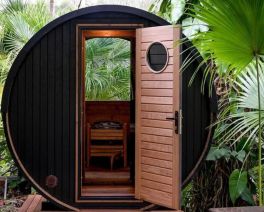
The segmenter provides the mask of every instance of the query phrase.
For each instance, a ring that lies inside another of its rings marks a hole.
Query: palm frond
[[[86,42],[86,53],[85,57],[86,65],[86,75],[85,80],[86,96],[87,100],[130,100],[130,45],[129,41],[117,38],[96,38],[90,39]]]
[[[219,116],[219,121],[215,124],[225,123],[224,127],[221,127],[221,131],[218,131],[219,141],[225,143],[229,143],[231,139],[234,139],[231,145],[237,142],[242,137],[246,135],[249,140],[253,140],[256,138],[258,131],[263,129],[264,125],[264,72],[262,71],[260,75],[261,105],[260,112],[261,110],[261,127],[258,123],[259,116],[257,81],[257,76],[255,68],[253,65],[249,65],[238,78],[235,84],[239,92],[237,95],[230,99],[230,105],[223,110]],[[263,64],[260,65],[263,67]]]
[[[255,56],[264,54],[264,22],[259,20],[264,20],[264,0],[239,0],[235,1],[231,0],[201,0],[199,5],[195,5],[194,9],[191,8],[192,16],[206,23],[209,27],[209,31],[200,33],[196,37],[196,41],[195,43],[202,52],[209,55],[220,64],[224,64],[230,69],[243,70],[247,65],[251,63]]]

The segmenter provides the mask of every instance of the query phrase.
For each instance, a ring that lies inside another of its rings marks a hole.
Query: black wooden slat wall
[[[211,108],[209,95],[207,86],[204,88],[204,95],[201,90],[201,83],[203,79],[203,73],[202,69],[199,70],[193,82],[189,86],[189,83],[194,73],[199,65],[199,61],[195,60],[190,65],[186,67],[182,74],[182,100],[183,122],[182,149],[182,182],[185,183],[188,176],[200,158],[205,145],[207,141],[207,137],[209,130],[211,112],[214,110]],[[182,48],[184,52],[182,58],[191,57],[190,53],[191,53],[195,50],[184,44]]]
[[[40,159],[38,156],[40,153],[40,149],[39,145],[36,145],[36,142],[39,141],[40,137],[40,129],[41,131],[39,120],[40,120],[40,112],[39,114],[40,106],[40,59],[41,61],[40,54],[40,43],[38,43],[33,50],[33,56],[32,58],[33,62],[32,67],[32,90],[33,94],[32,97],[34,101],[32,103],[32,140],[33,144],[32,147],[32,151],[38,157],[33,158],[32,165],[32,174],[34,174],[34,177],[38,182],[40,178],[39,167],[39,163]]]
[[[31,176],[46,190],[50,193],[63,201],[73,203],[74,199],[74,163],[75,121],[75,33],[70,21],[49,32],[38,44],[34,46],[32,50],[27,56],[20,69],[16,78],[12,92],[12,100],[9,108],[10,124],[10,128],[14,144],[20,159]],[[53,189],[48,189],[45,184],[45,178],[49,175],[54,175],[58,177],[58,186]]]
[[[75,167],[75,142],[71,142],[75,140],[75,119],[76,101],[72,101],[72,99],[75,99],[76,87],[76,59],[71,59],[74,54],[75,57],[76,53],[76,42],[72,42],[76,40],[76,34],[75,30],[76,30],[75,26],[74,21],[71,21],[70,28],[70,32],[69,30],[70,35],[69,38],[71,42],[70,43],[69,50],[69,59],[71,62],[69,65],[70,72],[69,77],[69,100],[70,98],[69,105],[69,122],[70,120],[71,124],[69,127],[69,163],[70,167],[68,175],[69,179],[69,183],[68,192],[71,193],[72,191],[72,198],[74,198],[75,192],[75,183],[72,183],[72,180],[75,179],[75,171],[72,170],[72,167]]]
[[[55,57],[55,41],[56,31],[54,30],[48,34],[48,46],[47,59],[48,63],[47,76],[48,80],[47,83],[48,103],[47,108],[48,122],[47,135],[48,143],[47,141],[48,157],[48,170],[47,168],[48,173],[53,174],[54,176],[55,162],[55,153],[54,149],[55,139],[54,133],[55,135],[55,122],[54,117],[56,116],[55,111],[55,106],[54,102],[55,102],[55,72],[55,66],[56,62]],[[53,193],[52,189],[50,193]]]
[[[76,119],[75,115],[76,109],[76,24],[80,23],[107,24],[105,23],[118,24],[126,24],[131,23],[142,24],[146,27],[161,25],[146,18],[131,14],[112,12],[99,12],[81,16],[71,20],[66,21],[57,26],[50,31],[45,31],[38,42],[32,47],[19,67],[18,73],[14,79],[13,86],[10,95],[8,108],[9,118],[9,125],[14,145],[20,160],[34,180],[45,190],[58,199],[68,204],[84,208],[85,204],[75,204],[75,127]],[[208,126],[210,122],[209,118],[211,109],[209,100],[207,95],[201,95],[200,90],[201,75],[196,79],[191,87],[188,87],[188,83],[193,71],[198,66],[196,62],[186,70],[183,75],[182,90],[183,124],[182,153],[182,179],[184,181],[197,162],[206,142],[207,132],[203,129]],[[55,175],[58,179],[58,186],[52,189],[48,189],[45,184],[45,180],[48,175]],[[188,47],[183,46],[183,50]],[[186,57],[187,52],[182,58]]]
[[[62,48],[63,50],[62,42],[61,42],[63,38],[62,27],[58,27],[56,30],[55,37],[55,50],[56,48],[55,55],[56,60],[55,68],[56,72],[55,73],[55,114],[57,114],[54,121],[55,121],[55,136],[56,141],[54,144],[54,149],[58,149],[62,148],[63,143],[62,136],[62,122],[63,114],[61,113],[63,105],[62,102],[63,97],[62,93],[62,89],[63,81],[62,83],[63,72],[63,68],[62,64],[63,60]],[[62,151],[56,151],[55,154],[55,161],[54,159],[55,170],[54,175],[58,177],[58,179],[62,179],[62,167],[63,163],[62,156]],[[62,187],[62,182],[59,182],[58,187],[59,188],[55,190],[55,195],[57,196],[61,195],[60,191]]]

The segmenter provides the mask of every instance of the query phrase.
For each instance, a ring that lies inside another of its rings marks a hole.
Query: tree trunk
[[[53,18],[54,15],[54,0],[50,0],[50,13]]]

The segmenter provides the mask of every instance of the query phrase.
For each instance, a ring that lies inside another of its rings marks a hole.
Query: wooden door
[[[180,76],[179,69],[180,63],[179,46],[175,43],[180,37],[180,29],[171,25],[165,26],[137,29],[136,36],[136,175],[135,194],[136,198],[174,209],[180,209],[180,150],[180,129],[179,124],[180,120],[178,118],[180,111]],[[154,49],[153,45],[157,45],[164,46],[163,51],[159,52],[159,48]],[[166,54],[163,53],[165,48]]]

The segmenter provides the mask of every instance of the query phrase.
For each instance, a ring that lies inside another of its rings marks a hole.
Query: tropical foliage
[[[94,38],[86,41],[86,57],[85,61],[86,67],[85,78],[86,100],[130,100],[130,46],[130,42],[126,40],[117,38]]]
[[[262,205],[262,148],[263,136],[262,134],[264,121],[263,110],[263,94],[264,90],[263,83],[263,66],[262,61],[264,53],[264,24],[262,20],[264,16],[264,2],[260,0],[255,0],[251,1],[245,0],[234,1],[230,0],[201,0],[200,3],[193,6],[188,9],[187,14],[194,18],[199,20],[204,23],[209,29],[208,31],[200,32],[196,34],[192,37],[192,41],[202,54],[204,58],[202,63],[208,65],[204,73],[205,78],[211,77],[211,82],[214,83],[218,80],[220,86],[224,86],[225,92],[221,94],[219,121],[217,123],[217,128],[215,136],[216,146],[212,148],[208,156],[212,161],[212,155],[217,160],[223,157],[226,159],[232,157],[238,161],[229,177],[229,194],[233,204],[240,204],[236,201],[239,197],[251,204],[252,204],[252,195],[257,190],[258,203]],[[249,177],[249,173],[253,174],[252,169],[256,170],[256,166],[258,166],[258,177]],[[239,145],[239,151],[236,150]]]
[[[7,0],[1,2],[0,9],[0,83],[1,97],[2,93],[2,89],[9,70],[15,58],[19,52],[30,38],[39,30],[51,20],[51,17],[47,5],[43,1],[39,1],[33,4],[29,4],[24,1],[20,0]],[[3,129],[2,120],[0,122],[0,176],[4,175],[7,176],[17,174],[17,170],[12,159],[7,147]]]
[[[205,80],[210,76],[211,84],[215,85],[219,100],[219,110],[218,121],[214,124],[217,128],[214,138],[215,143],[208,154],[207,161],[192,183],[186,195],[189,201],[185,206],[193,211],[206,210],[210,207],[222,207],[241,204],[241,199],[251,205],[255,203],[252,197],[257,192],[258,203],[262,202],[262,185],[263,181],[261,160],[263,156],[262,149],[264,116],[263,112],[264,98],[263,74],[264,36],[264,24],[263,20],[264,14],[264,2],[260,0],[240,0],[236,1],[228,0],[211,0],[189,1],[185,0],[185,11],[176,22],[183,25],[183,32],[195,45],[204,59],[202,63],[208,66],[204,72]],[[171,18],[172,6],[175,2],[171,0],[157,0],[149,10],[175,23]],[[192,57],[187,58],[183,65],[182,71],[199,55],[197,54]],[[210,178],[217,179],[211,183]]]
[[[0,27],[1,31],[0,36],[0,64],[1,72],[0,79],[2,83],[4,82],[11,65],[14,59],[22,48],[31,37],[39,30],[51,20],[51,16],[48,9],[47,5],[42,1],[38,1],[34,4],[27,4],[26,2],[19,0],[7,0],[2,6],[0,13]]]

